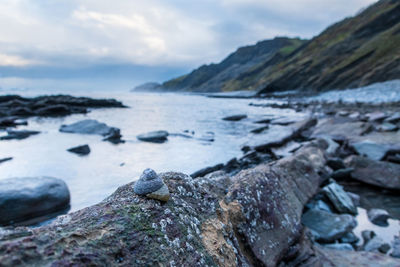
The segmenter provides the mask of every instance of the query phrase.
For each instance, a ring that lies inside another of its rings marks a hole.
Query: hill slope
[[[246,90],[257,90],[261,93],[299,89],[316,91],[364,86],[373,83],[396,79],[400,79],[400,0],[381,0],[354,17],[346,19],[329,27],[318,36],[307,42],[299,39],[277,38],[257,43],[256,45],[240,48],[220,63],[203,66],[184,76],[165,82],[162,86],[164,90],[177,91],[183,90],[208,92]]]

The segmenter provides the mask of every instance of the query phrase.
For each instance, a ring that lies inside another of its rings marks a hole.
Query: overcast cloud
[[[31,66],[53,66],[69,68],[109,64],[125,64],[155,66],[166,66],[192,68],[200,64],[219,61],[238,47],[277,36],[286,36],[308,38],[316,35],[329,25],[355,13],[376,0],[203,0],[199,1],[177,0],[64,0],[0,0],[0,66],[24,67]]]

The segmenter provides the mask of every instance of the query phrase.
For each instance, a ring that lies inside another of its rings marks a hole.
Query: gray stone
[[[375,112],[367,114],[367,119],[368,117],[369,121],[373,122],[377,122],[382,121],[390,116],[388,116],[388,115],[382,112],[376,111],[378,112]]]
[[[390,255],[393,257],[398,258],[400,258],[400,237],[398,236],[394,236],[394,240],[392,242],[392,251]]]
[[[340,215],[333,214],[325,211],[312,209],[306,212],[302,217],[302,223],[306,226],[311,230],[317,241],[326,242],[332,242],[342,237],[347,233],[352,231],[357,224],[357,223],[354,217],[348,214]]]
[[[369,209],[367,213],[368,219],[373,223],[380,226],[388,226],[388,221],[387,221],[390,217],[389,213],[385,210],[381,209]]]
[[[247,115],[243,114],[237,114],[239,115],[227,116],[229,117],[225,117],[221,120],[230,121],[239,121],[243,119],[247,118]]]
[[[37,217],[43,216],[65,209],[69,206],[70,194],[67,186],[64,181],[56,178],[46,177],[26,177],[24,178],[11,178],[0,181],[0,225],[6,225],[33,219]]]
[[[345,165],[354,169],[351,175],[352,178],[365,183],[383,188],[390,189],[400,190],[400,165],[393,163],[381,161],[375,161],[364,157],[356,156],[351,156],[345,159]]]
[[[384,242],[380,237],[376,236],[375,236],[365,244],[363,248],[364,251],[373,252],[380,252],[384,254],[386,254],[390,249],[390,245]]]
[[[391,146],[383,144],[380,144],[372,142],[366,141],[361,142],[353,143],[352,146],[359,155],[363,155],[366,156],[371,159],[376,160],[382,160],[384,158],[388,151],[390,151]]]
[[[156,173],[154,170],[148,168],[144,170],[138,181],[135,183],[134,188],[134,192],[139,195],[146,195],[154,192],[160,189],[164,184],[162,180]]]
[[[25,139],[32,135],[36,135],[40,133],[39,131],[21,130],[20,131],[14,130],[9,130],[11,131],[7,131],[7,135],[3,136],[0,137],[0,140],[10,140],[15,139],[20,140]]]
[[[67,150],[67,151],[80,155],[87,155],[91,152],[90,147],[86,144],[87,145],[83,145],[71,148]]]
[[[119,142],[121,137],[119,128],[111,127],[107,126],[105,123],[101,123],[96,120],[86,119],[88,120],[84,120],[68,125],[62,125],[58,131],[66,133],[88,134],[95,135],[99,135],[103,136],[105,140],[115,142],[113,141]]]
[[[321,200],[314,200],[312,201],[311,201],[305,206],[309,209],[313,209],[322,210],[332,213],[332,211],[329,205],[323,201]]]
[[[335,183],[331,183],[323,188],[322,190],[327,197],[339,213],[346,213],[353,214],[353,215],[357,214],[357,209],[352,200],[342,188],[342,187]]]
[[[395,131],[399,128],[397,126],[391,123],[382,123],[382,124],[377,126],[376,128],[378,131],[387,132]]]
[[[324,245],[324,248],[331,249],[339,250],[344,251],[354,251],[354,249],[351,244],[345,243],[336,243],[334,244],[330,244]]]
[[[169,134],[167,131],[154,131],[138,135],[137,138],[138,140],[147,142],[158,143],[162,143],[166,141]]]

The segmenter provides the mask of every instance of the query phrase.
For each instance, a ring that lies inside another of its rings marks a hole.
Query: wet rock
[[[7,131],[7,136],[2,136],[1,135],[0,140],[10,140],[14,139],[19,140],[25,139],[31,136],[32,135],[36,135],[40,133],[39,131],[23,130],[11,130]]]
[[[166,141],[169,134],[167,131],[154,131],[138,135],[137,138],[138,140],[147,142],[158,143],[162,143]]]
[[[393,257],[398,258],[400,258],[400,237],[398,236],[394,236],[394,240],[392,242],[392,251],[390,255]]]
[[[353,216],[346,214],[342,215],[338,215],[330,213],[325,211],[312,209],[306,212],[302,217],[302,223],[309,228],[312,232],[316,240],[322,242],[332,242],[342,237],[347,233],[352,231],[357,224],[357,223]]]
[[[390,217],[389,213],[385,210],[381,209],[369,209],[367,213],[368,219],[373,223],[380,226],[388,226],[388,221],[387,221]]]
[[[261,133],[266,130],[270,128],[269,127],[268,125],[266,126],[261,127],[251,130],[251,133],[257,134]]]
[[[69,206],[70,196],[67,185],[62,180],[49,177],[30,177],[26,178],[13,178],[0,180],[0,225],[6,225],[20,222],[32,219],[36,217],[43,216],[61,210],[65,209]]]
[[[254,123],[259,124],[269,124],[272,120],[274,118],[265,118],[267,119],[263,119],[255,121]]]
[[[363,238],[363,242],[364,246],[366,244],[372,239],[376,236],[375,232],[370,230],[365,230],[361,232],[362,238]]]
[[[10,127],[14,127],[20,125],[26,125],[28,124],[26,120],[22,120],[17,117],[9,116],[11,117],[0,118],[0,126],[1,128]]]
[[[86,109],[82,108],[81,109],[79,112],[73,112],[68,106],[60,104],[56,105],[54,105],[42,107],[43,108],[39,108],[34,112],[39,116],[65,116],[74,113],[86,113]]]
[[[380,237],[376,236],[371,239],[363,246],[363,250],[365,251],[372,252],[380,252],[384,254],[386,254],[390,249],[390,245],[384,242]]]
[[[356,152],[360,155],[362,155],[366,156],[371,159],[376,160],[382,160],[385,156],[390,150],[391,146],[367,141],[362,141],[364,142],[353,143],[352,146]]]
[[[121,139],[120,130],[117,128],[108,126],[104,123],[101,123],[96,120],[86,119],[88,120],[84,120],[68,125],[62,125],[59,130],[61,132],[67,133],[88,134],[99,135],[103,136],[105,141],[117,141]]]
[[[384,122],[391,123],[395,123],[400,122],[400,112],[397,112],[393,114],[389,117],[384,120]]]
[[[332,209],[331,208],[328,204],[321,200],[312,200],[305,206],[309,209],[314,209],[326,211],[332,213]]]
[[[328,244],[324,245],[324,248],[337,250],[344,251],[354,251],[354,250],[353,246],[347,243],[337,243],[333,244]]]
[[[353,202],[355,206],[360,206],[360,196],[356,194],[351,192],[347,192],[347,193],[352,200],[352,202]]]
[[[356,156],[351,156],[345,159],[345,165],[354,169],[351,175],[352,178],[365,183],[383,188],[390,189],[400,190],[400,165],[388,162],[380,161],[375,161],[364,157]]]
[[[303,119],[304,118],[297,119],[299,118],[287,117],[283,117],[281,118],[275,119],[270,122],[271,124],[275,125],[279,125],[286,126],[294,123],[299,121]]]
[[[195,172],[190,175],[193,178],[202,177],[206,175],[215,171],[221,170],[224,166],[224,164],[217,164],[217,165],[209,167],[204,168]]]
[[[321,119],[315,128],[311,136],[315,138],[328,136],[334,140],[338,138],[352,140],[359,137],[363,131],[363,122],[343,121],[345,118],[336,117],[332,118]]]
[[[339,148],[340,147],[338,143],[333,140],[333,139],[328,136],[320,136],[317,138],[321,138],[325,140],[328,144],[328,148],[326,150],[327,154],[330,155],[336,155],[336,153]]]
[[[340,169],[344,169],[347,167],[344,164],[343,160],[340,158],[335,157],[333,158],[328,158],[327,163],[327,165],[335,171]]]
[[[382,124],[377,126],[376,129],[379,131],[384,132],[388,132],[395,131],[399,128],[397,126],[391,123],[384,123]]]
[[[273,153],[276,157],[286,157],[292,155],[293,153],[294,152],[302,146],[300,143],[293,141],[291,141],[286,144],[280,147],[271,149]]]
[[[389,117],[388,115],[383,112],[378,112],[380,111],[376,112],[370,113],[366,115],[369,120],[369,121],[374,122],[380,122]]]
[[[346,180],[350,178],[351,178],[351,173],[355,170],[352,168],[347,168],[343,169],[335,170],[335,171],[331,173],[331,177],[336,180]]]
[[[335,183],[331,183],[323,188],[322,190],[327,197],[331,202],[335,208],[339,213],[347,213],[355,215],[357,214],[357,209],[355,205],[353,204],[352,200],[343,189],[342,187]]]
[[[87,145],[83,145],[71,148],[67,150],[67,151],[80,155],[88,155],[91,151],[90,152],[90,147],[86,144]]]
[[[243,119],[247,118],[247,115],[243,114],[237,114],[239,115],[227,116],[229,117],[225,117],[221,120],[230,121],[239,121]]]
[[[396,155],[391,155],[387,156],[386,160],[390,162],[400,164],[400,154],[394,154]]]
[[[10,157],[6,157],[8,158],[4,158],[0,159],[0,163],[1,163],[12,160],[14,158]]]
[[[341,243],[356,244],[359,240],[359,238],[352,232],[350,232],[346,234],[341,238],[340,237],[340,241]]]

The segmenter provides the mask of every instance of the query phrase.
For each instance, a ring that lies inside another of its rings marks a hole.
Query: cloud
[[[182,0],[163,1],[159,0],[116,0],[112,2],[104,0],[3,0],[0,9],[0,65],[22,66],[35,64],[71,68],[85,65],[128,64],[154,66],[194,67],[200,64],[220,60],[237,47],[279,35],[298,36],[309,38],[317,34],[330,24],[355,13],[361,8],[375,2],[375,0],[217,0],[190,1]]]

